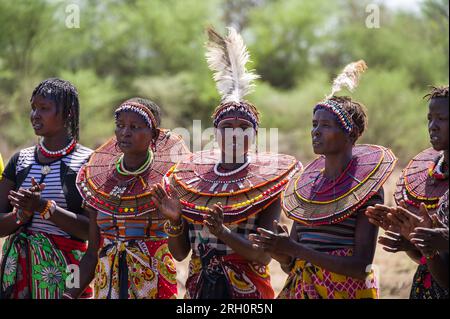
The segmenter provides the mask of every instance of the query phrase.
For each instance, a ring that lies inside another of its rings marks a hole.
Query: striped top
[[[311,226],[305,225],[295,222],[295,229],[298,235],[299,243],[317,251],[326,252],[343,249],[354,248],[355,244],[355,235],[357,218],[357,214],[364,214],[366,207],[384,203],[383,202],[383,188],[374,196],[361,208],[356,212],[341,222],[340,223]]]
[[[207,247],[211,249],[215,249],[218,255],[229,255],[235,253],[231,248],[218,238],[214,235],[210,233],[208,227],[204,225],[196,223],[189,223],[189,238],[191,246],[193,253],[197,256],[201,256],[201,252],[200,247],[203,243]],[[258,221],[259,215],[254,215],[239,223],[235,224],[227,225],[231,232],[235,233],[247,239],[249,235],[253,233],[257,233]]]
[[[87,162],[92,151],[84,146],[78,145],[73,152],[50,163],[44,164],[40,163],[37,157],[37,151],[36,147],[32,147],[22,150],[11,159],[4,171],[3,176],[16,183],[16,188],[21,187],[27,189],[31,187],[31,178],[33,177],[37,182],[47,184],[41,195],[42,198],[49,200],[54,200],[58,206],[64,209],[69,209],[68,201],[69,197],[79,202],[77,206],[81,206],[81,198],[75,197],[79,194],[75,185],[74,178],[68,180],[69,173],[75,175],[80,170],[81,166]],[[39,212],[35,212],[28,229],[32,231],[42,232],[54,235],[63,236],[69,238],[69,234],[62,230],[51,221],[42,219]],[[44,166],[50,168],[48,175],[42,174]],[[19,174],[23,176],[19,179]]]

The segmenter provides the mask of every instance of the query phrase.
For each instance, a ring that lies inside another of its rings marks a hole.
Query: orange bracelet
[[[51,201],[47,201],[46,205],[44,209],[40,214],[41,218],[43,219],[47,219],[51,216],[48,216],[48,214],[50,210],[51,205],[52,205]]]

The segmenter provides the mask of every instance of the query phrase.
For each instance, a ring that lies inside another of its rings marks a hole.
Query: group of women
[[[313,108],[311,136],[314,153],[320,156],[305,167],[292,156],[251,150],[257,137],[261,117],[256,107],[244,98],[251,90],[257,75],[246,69],[249,56],[241,36],[231,27],[226,37],[208,28],[207,59],[221,96],[221,102],[212,116],[218,149],[191,153],[180,136],[160,127],[161,113],[159,106],[147,99],[133,98],[125,101],[115,111],[115,136],[94,151],[79,144],[79,104],[77,89],[69,82],[54,78],[43,81],[32,93],[30,120],[39,143],[16,153],[5,166],[0,183],[0,237],[7,237],[2,250],[0,274],[0,298],[65,299],[86,298],[122,299],[139,298],[178,298],[175,260],[182,261],[191,253],[185,297],[197,299],[226,298],[298,299],[333,298],[379,298],[379,283],[372,265],[380,227],[386,231],[378,240],[389,252],[405,251],[418,265],[410,298],[448,298],[448,86],[436,88],[429,94],[428,125],[432,147],[420,153],[406,166],[398,183],[395,198],[398,207],[384,206],[383,185],[394,169],[397,159],[389,148],[377,145],[355,144],[366,129],[367,117],[364,105],[346,96],[337,95],[345,86],[352,92],[367,67],[363,60],[349,64],[333,82],[331,93]],[[272,287],[268,265],[273,257],[288,275],[282,292],[276,297]],[[290,231],[279,222],[282,211],[294,222]],[[79,283],[69,285],[73,277],[74,265],[79,273]]]

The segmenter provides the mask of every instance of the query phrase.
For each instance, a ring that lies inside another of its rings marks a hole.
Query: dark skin
[[[444,225],[435,214],[430,214],[422,202],[420,209],[420,216],[416,216],[408,210],[404,202],[397,207],[369,207],[366,213],[372,223],[377,225],[381,225],[385,229],[392,230],[401,235],[402,238],[385,242],[388,248],[399,251],[403,250],[415,261],[419,264],[421,256],[430,256],[439,251],[439,255],[432,259],[427,259],[427,265],[434,279],[443,287],[448,287],[448,226]],[[449,101],[448,97],[432,99],[429,104],[429,110],[427,116],[430,142],[435,150],[443,152],[444,156],[444,163],[443,167],[444,171],[448,172],[449,154]]]
[[[45,184],[37,185],[36,181],[32,181],[35,192],[21,188],[17,191],[13,191],[16,187],[15,183],[4,178],[0,183],[0,220],[0,237],[8,236],[16,231],[19,227],[14,213],[10,212],[10,205],[16,208],[24,211],[24,222],[31,221],[33,211],[41,211],[45,208],[47,201],[45,198],[41,198],[40,193],[45,187]],[[45,147],[51,151],[55,151],[64,148],[71,140],[61,111],[52,99],[39,96],[35,96],[31,101],[31,105],[30,120],[36,135],[41,136]],[[84,240],[88,239],[88,220],[85,214],[76,214],[57,206],[55,213],[48,219],[53,222],[60,228],[71,235]],[[50,164],[55,159],[48,159],[38,152],[38,161],[43,164]]]
[[[236,233],[230,231],[228,227],[223,224],[223,208],[220,202],[204,214],[204,224],[212,234],[229,246],[234,251],[248,260],[252,261],[265,265],[269,264],[271,260],[270,254],[255,246],[246,238]],[[154,195],[153,199],[158,207],[160,212],[174,225],[179,225],[184,222],[184,231],[179,237],[169,237],[169,248],[174,258],[178,261],[184,260],[192,249],[188,237],[188,226],[186,221],[182,217],[181,206],[178,199],[174,196],[174,189],[169,186],[167,190],[161,185],[157,185],[153,190]],[[219,133],[215,137],[222,136],[222,142],[218,140],[221,147],[221,159],[233,158],[235,160],[230,163],[224,163],[220,166],[223,171],[236,169],[242,165],[242,160],[239,161],[240,156],[247,154],[250,142],[246,137],[240,147],[227,147],[223,140],[225,134]],[[280,201],[276,200],[271,205],[261,212],[258,221],[260,227],[271,229],[273,219],[279,218],[280,212]],[[241,132],[252,127],[250,122],[237,118],[222,120],[216,130],[224,132],[225,129],[230,129],[239,128]],[[231,134],[231,137],[235,144],[239,144],[239,136]],[[232,156],[226,152],[233,152]]]
[[[147,158],[148,152],[151,142],[157,138],[159,130],[154,131],[148,127],[140,115],[133,112],[121,112],[118,117],[116,124],[115,135],[120,149],[124,154],[124,164],[126,169],[131,171],[136,170],[144,164]],[[100,248],[100,231],[97,222],[97,211],[88,208],[90,216],[89,221],[89,242],[87,251],[80,261],[80,288],[76,288],[68,289],[65,293],[74,298],[78,298],[93,279],[95,275],[95,270],[98,260],[98,253]]]
[[[330,271],[363,280],[367,277],[366,267],[372,263],[375,252],[378,228],[371,224],[363,213],[358,213],[356,223],[354,255],[346,257],[334,256],[311,249],[299,243],[293,226],[290,236],[286,227],[274,221],[277,226],[275,232],[262,228],[258,229],[259,235],[252,235],[251,239],[255,246],[271,253],[273,257],[281,263],[285,271],[291,271],[287,266],[294,258],[305,260]],[[324,176],[333,179],[338,178],[348,165],[352,157],[352,148],[358,136],[357,130],[348,135],[343,131],[332,114],[325,110],[317,110],[313,117],[313,128],[311,132],[314,152],[325,156],[325,165]]]

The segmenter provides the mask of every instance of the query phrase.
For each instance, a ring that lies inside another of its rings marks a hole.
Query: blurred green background
[[[449,48],[449,5],[447,0],[399,1],[321,0],[155,0],[101,1],[0,0],[0,150],[6,160],[18,148],[32,144],[36,139],[29,124],[29,101],[33,88],[43,79],[55,76],[71,81],[79,89],[81,106],[81,143],[91,147],[96,146],[113,133],[113,111],[122,100],[135,96],[143,96],[156,101],[163,109],[163,126],[169,128],[182,127],[191,128],[193,119],[203,120],[203,127],[210,127],[210,114],[219,102],[219,97],[204,58],[205,27],[213,24],[223,35],[226,26],[233,25],[241,31],[251,53],[253,67],[262,77],[250,98],[262,111],[262,127],[279,127],[279,151],[295,155],[304,162],[313,157],[310,144],[311,111],[315,103],[329,93],[332,79],[348,62],[364,58],[369,66],[353,96],[368,107],[369,127],[361,141],[392,147],[403,166],[411,157],[429,145],[426,124],[427,102],[421,98],[428,92],[428,84],[448,84]],[[66,28],[67,6],[74,3],[80,8],[80,28]],[[380,28],[367,28],[366,21],[371,12],[366,12],[367,4],[379,4]]]

